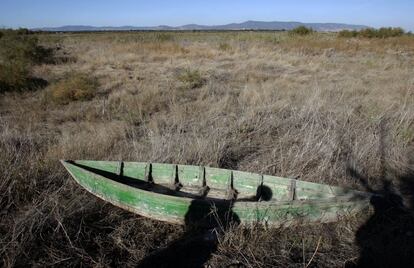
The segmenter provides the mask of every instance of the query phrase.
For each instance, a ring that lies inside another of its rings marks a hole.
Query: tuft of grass
[[[222,42],[224,43],[220,43],[219,46],[219,50],[224,51],[228,51],[232,50],[232,48],[230,44],[226,43]]]
[[[160,32],[162,33],[155,33],[154,38],[156,41],[161,42],[173,41],[174,39],[174,35],[168,33],[164,33]]]
[[[198,70],[185,69],[182,73],[178,75],[178,80],[183,83],[185,84],[185,88],[192,89],[198,88],[202,87],[205,83],[206,81]]]
[[[47,99],[55,103],[60,104],[67,104],[73,101],[81,101],[88,100],[92,99],[95,95],[99,85],[97,79],[86,74],[78,73],[73,73],[68,75],[68,77],[50,85],[47,89],[46,93],[47,95]]]

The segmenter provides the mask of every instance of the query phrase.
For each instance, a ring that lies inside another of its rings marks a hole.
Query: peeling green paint
[[[353,214],[369,206],[370,194],[349,190],[343,188],[277,177],[215,168],[183,165],[129,162],[103,161],[62,161],[63,164],[77,182],[90,192],[106,201],[135,213],[158,220],[183,224],[190,220],[199,220],[206,218],[212,219],[216,215],[216,220],[225,215],[231,215],[243,224],[250,224],[261,223],[276,226],[317,222],[329,222],[334,221],[343,216]],[[198,189],[206,185],[212,189],[204,198],[193,193],[190,189]],[[265,189],[271,193],[270,200],[262,201],[257,195]],[[233,200],[225,200],[226,193],[231,190],[237,191],[237,198]],[[172,185],[178,180],[182,187],[179,192],[172,191]],[[149,175],[153,181],[147,183]]]

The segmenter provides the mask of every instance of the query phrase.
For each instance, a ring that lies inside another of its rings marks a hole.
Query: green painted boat
[[[221,224],[232,221],[246,225],[259,223],[274,226],[284,226],[337,221],[342,218],[356,213],[369,207],[372,194],[331,186],[292,179],[246,172],[199,166],[153,163],[113,161],[91,161],[87,160],[69,161],[61,160],[63,165],[77,182],[87,190],[98,197],[115,205],[137,214],[157,220],[180,224]]]

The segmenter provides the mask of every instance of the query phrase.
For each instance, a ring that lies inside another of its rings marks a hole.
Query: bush
[[[353,31],[347,30],[343,30],[339,32],[338,33],[338,37],[345,38],[353,38],[358,36],[358,32],[354,30]]]
[[[14,90],[19,90],[27,88],[28,84],[28,78],[29,72],[26,63],[19,61],[12,62],[0,63],[0,93],[2,92]]]
[[[38,40],[28,29],[20,29],[18,30],[4,30],[0,31],[0,92],[14,90],[22,90],[27,89],[31,86],[29,74],[31,69],[34,64],[41,63],[49,59],[52,55],[52,51],[44,48],[38,45]]]
[[[0,41],[0,92],[14,90],[19,90],[26,89],[27,85],[26,81],[28,80],[29,72],[33,62],[32,62],[35,40],[15,35],[9,35],[4,33]]]
[[[68,75],[68,77],[53,84],[49,86],[46,91],[47,93],[46,99],[51,101],[55,103],[62,104],[67,104],[72,101],[79,101],[88,100],[92,99],[95,95],[99,85],[97,79],[86,74],[73,73]]]
[[[36,53],[38,49],[38,41],[36,37],[28,34],[23,34],[22,30],[13,31],[7,30],[2,32],[2,37],[0,40],[0,60],[3,62],[8,61],[19,60],[23,60],[29,63],[36,63],[37,58]]]
[[[359,31],[353,31],[345,30],[341,31],[338,33],[338,37],[349,38],[355,37],[370,38],[385,38],[396,37],[401,36],[405,34],[405,32],[402,28],[396,27],[398,28],[391,28],[393,27],[384,28],[384,27],[379,29],[369,28],[363,29]]]
[[[198,88],[204,85],[205,81],[205,79],[203,78],[198,70],[193,70],[187,69],[178,76],[178,80],[185,84],[187,88],[193,89]]]
[[[16,30],[16,33],[19,35],[29,35],[34,33],[28,29],[24,28],[20,28]]]
[[[390,27],[388,28],[380,28],[378,31],[377,37],[383,38],[392,37],[396,37],[401,36],[405,34],[405,31],[401,28],[400,27],[394,28]]]
[[[376,37],[376,30],[372,28],[366,28],[368,29],[363,29],[359,31],[358,36],[365,38],[372,38]]]
[[[315,31],[311,28],[309,28],[304,26],[301,26],[297,27],[289,31],[289,34],[292,35],[299,35],[303,36],[304,35],[308,35],[314,32]]]

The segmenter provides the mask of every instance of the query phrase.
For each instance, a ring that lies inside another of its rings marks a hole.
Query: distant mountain
[[[116,31],[123,31],[146,30],[290,30],[299,26],[304,26],[309,27],[317,31],[338,31],[346,29],[349,30],[359,30],[364,28],[368,28],[368,26],[362,25],[345,24],[335,23],[312,23],[290,22],[285,22],[275,21],[271,22],[257,21],[248,21],[240,23],[234,23],[222,25],[203,25],[191,24],[175,27],[164,25],[149,27],[123,26],[118,27],[106,26],[101,27],[78,25],[72,25],[57,27],[36,28],[31,30],[50,31]]]

